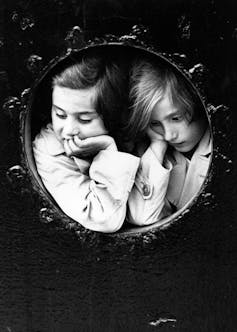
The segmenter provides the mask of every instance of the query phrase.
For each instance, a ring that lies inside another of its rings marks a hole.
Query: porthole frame
[[[149,242],[155,239],[175,225],[182,224],[182,220],[187,219],[187,217],[192,215],[191,211],[196,204],[201,205],[206,194],[209,193],[211,180],[213,173],[214,138],[211,120],[211,115],[216,108],[207,102],[202,90],[202,84],[199,73],[195,77],[195,72],[200,64],[191,66],[193,68],[186,68],[184,64],[185,55],[176,53],[170,54],[162,52],[153,46],[145,43],[136,36],[129,35],[118,37],[110,35],[101,39],[96,38],[88,41],[80,41],[81,45],[74,44],[74,48],[70,47],[61,55],[50,61],[48,65],[43,69],[32,87],[24,93],[21,105],[20,122],[21,156],[23,168],[30,180],[30,185],[39,199],[39,216],[41,221],[45,223],[53,223],[63,229],[74,231],[80,239],[94,241],[100,237],[105,236],[109,238],[134,239],[140,238],[144,242]],[[197,195],[194,197],[180,210],[168,217],[164,218],[162,222],[158,222],[148,226],[140,227],[133,227],[129,229],[122,229],[116,233],[108,234],[102,234],[86,229],[81,225],[66,215],[57,205],[40,181],[36,169],[32,169],[33,157],[31,135],[31,114],[34,97],[38,87],[53,68],[70,56],[79,54],[81,52],[87,52],[87,50],[95,50],[98,48],[113,47],[122,47],[124,50],[133,49],[134,51],[146,53],[159,58],[166,62],[168,65],[172,66],[185,77],[194,89],[200,99],[204,110],[205,110],[211,133],[212,141],[212,153],[208,171],[206,178]]]

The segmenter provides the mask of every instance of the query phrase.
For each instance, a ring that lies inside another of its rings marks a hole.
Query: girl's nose
[[[64,138],[69,139],[73,136],[79,134],[79,129],[78,124],[74,123],[76,122],[70,119],[67,119],[64,124],[63,130],[63,134]]]
[[[177,132],[171,127],[167,127],[165,128],[164,129],[164,137],[165,141],[169,142],[173,142],[177,137]]]

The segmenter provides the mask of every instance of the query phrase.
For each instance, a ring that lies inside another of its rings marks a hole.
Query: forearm
[[[110,198],[106,203],[105,198],[106,194],[101,192],[96,195],[94,193],[88,186],[87,182],[84,187],[84,192],[80,188],[80,191],[76,190],[73,192],[71,188],[66,188],[64,186],[59,190],[53,192],[53,195],[56,201],[59,205],[63,212],[71,218],[78,222],[83,226],[88,229],[95,231],[107,233],[112,233],[120,229],[123,224],[126,213],[126,202],[122,201],[123,200],[117,201]],[[72,196],[74,193],[78,197]]]
[[[141,226],[151,224],[160,220],[169,214],[171,214],[171,210],[167,204],[166,195],[169,179],[171,167],[171,163],[167,163],[164,168],[161,163],[157,158],[150,146],[141,159],[139,170],[137,173],[134,186],[128,200],[130,222]]]
[[[89,170],[89,176],[83,174],[78,170],[78,166],[70,159],[64,156],[56,162],[48,157],[44,162],[37,163],[38,170],[46,187],[64,212],[70,217],[89,229],[104,232],[113,232],[117,230],[122,226],[126,213],[126,205],[129,193],[132,187],[139,162],[139,159],[131,155],[119,152],[101,151],[94,159]],[[48,165],[47,171],[44,165]]]
[[[167,145],[165,144],[160,144],[160,142],[158,141],[152,141],[149,148],[151,149],[155,156],[158,162],[162,165],[164,164],[164,160],[166,151],[167,149]]]

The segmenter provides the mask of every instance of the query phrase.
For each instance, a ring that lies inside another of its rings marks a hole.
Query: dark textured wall
[[[9,0],[0,2],[0,128],[0,285],[0,332],[13,332],[136,331],[195,331],[200,332],[235,331],[236,283],[236,174],[235,170],[236,156],[236,99],[237,85],[236,50],[237,36],[236,1],[144,0],[86,0],[40,0]],[[21,163],[20,158],[18,120],[20,94],[32,85],[40,66],[45,65],[65,48],[65,36],[73,26],[80,25],[87,37],[100,36],[106,33],[125,34],[137,23],[149,26],[154,43],[161,51],[186,53],[194,64],[201,61],[209,70],[207,97],[214,105],[225,104],[230,109],[215,113],[212,118],[215,133],[213,169],[213,177],[204,198],[176,223],[163,232],[156,232],[151,242],[151,235],[139,237],[101,237],[89,243],[72,232],[56,227],[54,223],[43,224],[39,221],[37,204],[29,191],[6,176],[8,169]]]

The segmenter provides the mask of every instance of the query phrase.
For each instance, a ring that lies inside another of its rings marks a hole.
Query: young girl
[[[33,143],[33,148],[37,169],[45,186],[63,211],[73,219],[88,229],[103,232],[115,232],[121,227],[125,219],[128,196],[132,188],[139,163],[139,158],[125,152],[119,152],[117,148],[124,150],[123,130],[125,115],[127,111],[127,86],[128,78],[121,62],[111,55],[107,56],[100,54],[94,56],[88,55],[65,68],[53,78],[52,87],[52,105],[51,114],[52,120],[36,137]]]
[[[204,113],[202,104],[198,97],[182,76],[177,74],[166,65],[153,63],[148,61],[140,60],[135,63],[132,70],[130,95],[133,103],[132,114],[130,121],[130,136],[137,144],[137,154],[140,158],[140,166],[136,176],[135,183],[128,201],[130,222],[140,225],[146,225],[156,222],[182,208],[198,193],[207,173],[210,161],[211,149],[211,139],[207,119]],[[149,138],[149,142],[145,144],[145,136]]]

